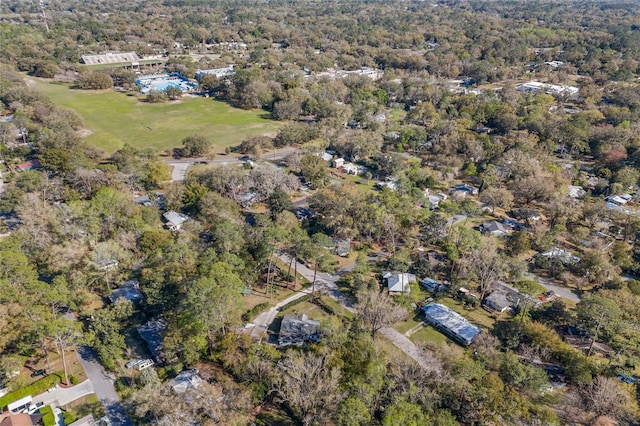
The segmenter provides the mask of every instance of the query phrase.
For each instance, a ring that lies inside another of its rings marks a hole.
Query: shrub
[[[312,294],[308,294],[299,298],[286,304],[280,308],[280,311],[284,311],[295,305],[305,302],[309,300]]]
[[[63,418],[65,425],[68,425],[74,422],[77,418],[74,414],[68,411],[63,411]]]
[[[46,406],[40,409],[40,413],[42,414],[42,421],[44,426],[56,426],[56,420],[54,415],[51,406]]]
[[[75,385],[79,383],[79,379],[75,376],[70,374],[69,379],[72,385]]]
[[[59,372],[47,376],[27,386],[0,397],[0,408],[4,408],[9,404],[29,395],[36,395],[44,392],[55,384],[61,382],[63,373]]]
[[[268,302],[263,302],[253,307],[242,315],[241,317],[242,321],[246,322],[250,320],[255,316],[270,306]]]

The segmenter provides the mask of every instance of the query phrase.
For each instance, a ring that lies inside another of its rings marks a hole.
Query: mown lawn
[[[64,84],[55,84],[43,79],[29,78],[35,83],[35,87],[56,104],[75,110],[84,119],[85,128],[92,132],[86,137],[86,141],[111,153],[119,149],[126,143],[142,149],[153,148],[161,151],[181,145],[182,139],[189,135],[198,134],[208,137],[220,153],[227,146],[236,145],[249,136],[265,134],[274,136],[282,124],[268,119],[266,111],[236,109],[224,103],[209,98],[197,97],[185,97],[177,101],[155,104],[144,102],[142,97],[107,90],[99,91],[75,90]]]

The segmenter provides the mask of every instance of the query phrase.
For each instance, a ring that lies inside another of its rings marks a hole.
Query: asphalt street
[[[78,348],[79,358],[89,379],[93,385],[94,392],[104,407],[111,426],[134,426],[132,422],[121,403],[114,387],[114,379],[108,375],[102,366],[98,362],[95,354],[92,349],[86,346]]]

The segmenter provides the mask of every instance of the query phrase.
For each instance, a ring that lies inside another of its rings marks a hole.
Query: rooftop
[[[427,321],[434,326],[462,344],[469,345],[481,331],[478,327],[472,324],[466,319],[451,309],[441,304],[431,303],[422,308]]]
[[[137,302],[143,299],[143,295],[139,288],[139,281],[134,279],[126,282],[120,287],[114,290],[109,296],[110,302],[115,303],[118,299],[123,298],[129,300],[133,302]]]
[[[167,325],[167,321],[162,318],[156,320],[150,321],[138,327],[137,330],[142,339],[146,342],[148,348],[156,362],[161,363],[164,359],[164,355],[162,351],[163,347],[163,335]]]
[[[319,333],[320,321],[312,320],[305,314],[300,315],[285,315],[282,320],[278,340],[278,344],[281,346],[294,345],[301,345],[307,342],[314,342],[319,340]]]

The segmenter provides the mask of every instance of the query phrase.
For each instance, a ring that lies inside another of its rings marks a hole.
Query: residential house
[[[349,239],[336,239],[334,240],[335,248],[335,252],[338,256],[342,257],[346,257],[350,255],[351,240]]]
[[[184,370],[177,375],[171,382],[171,387],[172,391],[176,394],[183,394],[189,390],[198,389],[203,382],[203,379],[199,375],[199,369],[191,369],[189,370]]]
[[[480,231],[484,234],[490,234],[494,236],[498,236],[501,237],[506,235],[510,233],[511,231],[510,227],[500,222],[496,221],[491,221],[483,223],[479,227]]]
[[[183,223],[190,219],[190,217],[186,215],[174,211],[170,211],[163,214],[164,219],[166,220],[166,227],[172,231],[176,231],[180,229]]]
[[[345,160],[345,159],[341,157],[342,158],[337,158],[333,160],[333,167],[338,169],[344,166]]]
[[[540,215],[540,211],[535,209],[521,208],[514,209],[510,212],[510,216],[511,216],[519,220],[529,221],[528,222],[540,220],[541,216]]]
[[[485,307],[492,311],[502,312],[519,306],[524,303],[527,297],[515,289],[501,282],[498,282],[494,291],[493,291],[487,296],[483,302]]]
[[[316,154],[316,155],[321,157],[322,159],[328,163],[333,159],[333,154],[328,151],[324,151],[324,152]]]
[[[426,321],[435,328],[456,341],[466,346],[470,345],[477,335],[481,333],[481,329],[470,323],[467,319],[444,305],[435,303],[430,303],[422,308]]]
[[[583,198],[586,194],[586,192],[584,188],[580,186],[570,185],[568,185],[568,193],[569,197],[577,199],[579,199]]]
[[[528,93],[544,93],[549,94],[556,97],[559,96],[574,96],[578,94],[579,88],[574,86],[550,84],[532,81],[517,85],[515,90]]]
[[[420,281],[420,286],[428,291],[432,293],[434,293],[446,290],[448,286],[433,279],[427,277]]]
[[[39,423],[33,421],[32,416],[26,413],[21,413],[19,414],[9,415],[3,418],[0,422],[0,426],[32,426]],[[33,417],[37,417],[42,418],[41,414]]]
[[[317,342],[320,337],[320,321],[312,320],[305,314],[300,315],[285,315],[282,320],[278,340],[278,346],[298,345],[298,346],[308,342]]]
[[[455,186],[449,189],[450,195],[455,196],[460,198],[464,197],[468,194],[473,196],[478,195],[480,189],[468,184],[464,183]]]
[[[410,283],[414,283],[417,282],[416,276],[412,274],[399,272],[383,271],[383,279],[386,280],[389,294],[394,295],[392,294],[410,293]]]
[[[359,175],[365,172],[366,171],[366,167],[362,166],[349,162],[345,162],[342,167],[342,171],[345,173],[353,175]]]
[[[126,282],[120,287],[112,291],[112,293],[108,296],[111,302],[114,303],[121,298],[134,302],[138,302],[143,299],[143,295],[139,288],[139,281],[135,279]]]
[[[565,265],[572,265],[580,262],[581,258],[569,252],[564,250],[557,247],[553,247],[546,251],[540,253],[537,255],[551,259],[557,259],[561,261]]]
[[[630,194],[623,194],[621,195],[615,195],[607,197],[607,201],[611,203],[613,203],[619,206],[625,205],[632,200],[632,195]]]
[[[234,68],[234,64],[229,66],[215,69],[199,70],[196,73],[196,78],[199,82],[205,75],[213,75],[220,79],[221,78],[229,77],[235,74]]]
[[[166,357],[163,351],[163,339],[164,333],[167,327],[167,321],[163,318],[158,318],[160,319],[150,321],[138,327],[137,328],[138,333],[145,342],[155,362],[160,364],[166,361]]]
[[[395,191],[397,190],[399,186],[398,184],[398,180],[394,178],[388,178],[385,181],[376,183],[376,188],[381,190],[385,188],[385,187],[391,189],[389,190]]]
[[[428,188],[424,190],[424,194],[428,201],[430,210],[434,210],[438,207],[440,202],[444,201],[447,199],[447,195],[443,193],[439,193],[432,195],[430,193]]]

